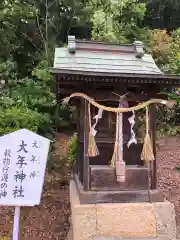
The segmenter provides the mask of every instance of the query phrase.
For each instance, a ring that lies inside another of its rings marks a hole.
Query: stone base
[[[128,239],[141,240],[176,240],[176,230],[175,213],[173,204],[167,201],[155,203],[111,203],[89,204],[80,204],[80,202],[75,182],[71,180],[70,185],[70,198],[72,215],[71,218],[71,229],[68,238],[70,240],[123,240]]]
[[[164,197],[163,195],[158,189],[148,190],[148,188],[145,190],[128,190],[126,189],[125,191],[121,189],[115,191],[111,190],[106,190],[104,191],[100,190],[92,191],[92,189],[88,191],[84,191],[82,183],[78,179],[77,175],[74,175],[74,179],[79,196],[80,203],[83,204],[88,204],[109,203],[133,203],[148,202],[146,203],[153,202],[162,202],[164,201]]]

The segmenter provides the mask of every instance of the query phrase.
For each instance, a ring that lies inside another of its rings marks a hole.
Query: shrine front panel
[[[97,140],[97,146],[100,154],[98,156],[89,158],[89,164],[92,165],[109,165],[113,154],[114,146],[114,142],[107,141],[105,142],[98,142]],[[143,163],[140,158],[140,157],[142,150],[142,143],[137,143],[139,144],[130,146],[130,148],[127,147],[127,144],[124,144],[124,154],[123,152],[124,161],[125,161],[127,165],[142,165]],[[79,149],[78,158],[81,158],[77,161],[79,162],[83,161],[84,154],[83,156],[84,149],[84,145],[83,142],[80,141],[79,144]]]

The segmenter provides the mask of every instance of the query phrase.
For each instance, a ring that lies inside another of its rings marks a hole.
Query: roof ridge
[[[93,50],[99,51],[118,52],[135,53],[137,58],[142,58],[144,55],[144,46],[143,42],[139,41],[134,41],[134,43],[130,44],[123,44],[108,42],[104,42],[93,40],[80,40],[75,38],[75,36],[70,36],[72,35],[68,36],[68,48],[69,52],[73,54],[78,50],[86,50],[95,51]]]

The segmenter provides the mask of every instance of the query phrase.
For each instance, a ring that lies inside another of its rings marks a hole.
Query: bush
[[[76,160],[77,148],[77,134],[75,133],[70,139],[68,143],[68,147],[67,158],[67,166],[69,167],[73,167],[74,164]]]
[[[35,69],[31,76],[27,78],[22,78],[18,77],[16,64],[9,60],[9,61],[0,64],[0,83],[4,83],[0,85],[1,89],[0,94],[0,135],[6,134],[20,129],[25,128],[44,135],[51,132],[52,126],[52,122],[49,109],[50,108],[56,105],[55,98],[51,91],[50,83],[50,79],[48,73],[46,73],[47,69],[45,70],[46,65],[44,63],[44,74],[42,74],[43,69],[38,76],[39,71]],[[43,75],[44,80],[40,79],[40,75]],[[49,78],[49,84],[48,81]]]
[[[30,130],[34,132],[38,132],[42,127],[43,125],[47,125],[48,121],[46,118],[46,117],[34,110],[29,109],[25,106],[17,107],[12,106],[14,107],[8,108],[0,108],[0,135],[3,135],[20,129],[25,128]]]
[[[173,136],[178,135],[180,134],[180,120],[179,122],[180,116],[180,106],[180,90],[176,89],[171,90],[173,91],[166,90],[162,93],[165,95],[166,95],[167,99],[172,99],[176,101],[178,103],[171,109],[170,109],[164,106],[160,106],[160,104],[157,109],[157,126],[160,134],[163,135],[165,134]]]

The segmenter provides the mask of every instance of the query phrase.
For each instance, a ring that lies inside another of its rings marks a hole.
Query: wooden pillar
[[[88,149],[89,133],[89,126],[88,109],[88,102],[85,98],[84,103],[84,149],[83,166],[83,187],[84,191],[88,191],[89,189],[89,164]]]
[[[80,121],[81,121],[80,117],[81,101],[76,100],[75,102],[76,110],[76,124],[77,140],[77,146],[76,159],[75,168],[75,172],[78,176],[79,180],[80,178],[80,167],[82,159],[81,160],[80,151]]]
[[[149,120],[150,134],[152,142],[154,157],[155,157],[155,161],[153,161],[151,165],[152,175],[151,185],[151,189],[156,189],[157,187],[157,175],[156,158],[156,108],[154,104],[151,104],[149,107]]]

